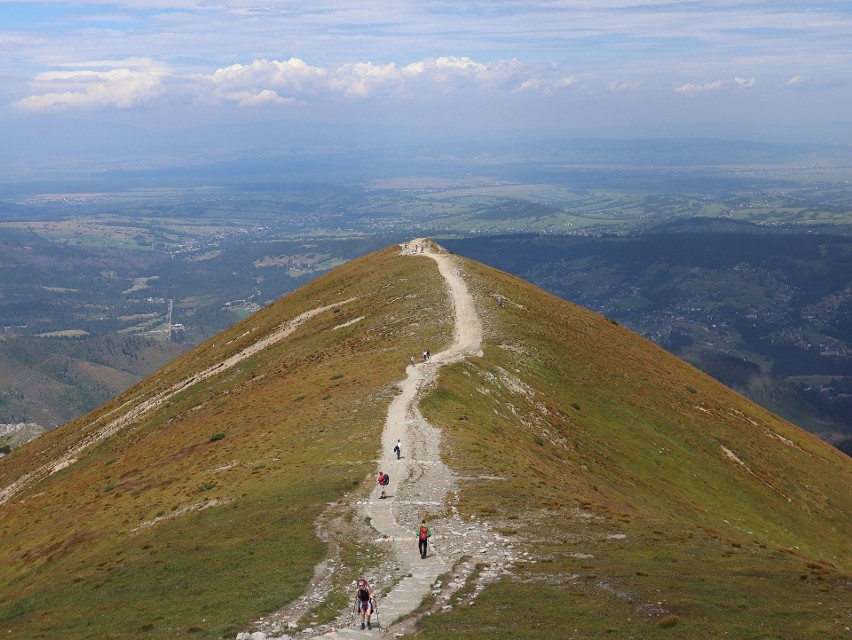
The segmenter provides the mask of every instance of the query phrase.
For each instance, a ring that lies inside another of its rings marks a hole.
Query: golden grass
[[[738,396],[624,328],[502,273],[468,261],[465,270],[485,324],[484,357],[446,367],[421,408],[444,432],[444,457],[464,477],[457,504],[462,513],[490,519],[538,562],[522,562],[512,575],[485,589],[473,607],[459,607],[424,618],[423,637],[539,638],[584,637],[708,637],[726,630],[729,637],[836,637],[848,621],[852,468],[843,454]],[[327,508],[368,491],[388,403],[412,353],[442,350],[453,337],[444,285],[432,260],[400,256],[393,247],[338,268],[194,349],[92,414],[45,435],[0,462],[3,487],[58,456],[118,414],[253,344],[303,312],[335,303],[279,343],[179,393],[102,442],[81,452],[73,464],[28,486],[0,508],[0,626],[9,638],[228,637],[300,594],[326,550],[316,536],[315,521]],[[351,572],[372,549],[355,541],[340,550]],[[332,616],[334,602],[315,611],[320,617]]]
[[[2,462],[3,481],[7,484],[33,467],[53,459],[128,405],[157,393],[245,348],[303,311],[356,297],[313,318],[285,339],[220,374],[185,389],[110,438],[82,452],[73,464],[27,488],[2,507],[0,578],[0,626],[13,638],[61,632],[62,637],[122,637],[144,629],[148,637],[222,637],[300,594],[325,550],[317,539],[314,524],[322,509],[358,489],[372,472],[386,409],[410,356],[426,346],[437,352],[452,338],[443,283],[432,260],[399,257],[393,248],[347,265],[260,312],[183,356],[91,415],[51,432]],[[361,315],[365,319],[337,330],[332,329]]]

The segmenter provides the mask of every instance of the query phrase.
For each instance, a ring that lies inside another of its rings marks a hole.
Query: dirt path
[[[0,505],[5,503],[28,486],[45,478],[73,464],[85,450],[105,440],[151,411],[158,409],[174,396],[198,382],[227,371],[261,350],[284,339],[306,321],[321,313],[351,302],[356,298],[351,298],[347,300],[307,311],[277,327],[271,334],[220,362],[177,383],[171,387],[145,400],[135,397],[116,407],[96,420],[93,426],[119,412],[118,417],[108,422],[103,426],[88,433],[80,440],[57,457],[26,474],[0,490]]]
[[[349,608],[341,612],[334,624],[300,631],[298,638],[351,638],[405,632],[414,622],[410,615],[430,593],[434,596],[439,608],[464,585],[479,560],[486,559],[491,566],[480,574],[473,598],[486,582],[505,572],[515,559],[511,547],[484,522],[463,520],[450,505],[450,515],[429,521],[433,534],[426,559],[420,557],[415,533],[422,518],[428,513],[447,513],[447,496],[457,485],[457,479],[440,458],[441,431],[424,420],[417,406],[421,394],[435,379],[441,366],[469,357],[481,356],[482,326],[473,301],[454,257],[426,240],[415,239],[406,244],[401,253],[414,259],[435,259],[453,302],[455,321],[454,341],[449,348],[433,356],[425,363],[418,353],[415,364],[406,367],[406,377],[400,384],[400,392],[390,404],[382,437],[381,456],[376,469],[390,473],[391,483],[386,487],[387,499],[380,499],[378,489],[374,490],[370,498],[357,505],[360,517],[368,519],[382,541],[392,546],[392,564],[376,568],[365,575],[376,592],[382,592],[392,583],[392,588],[378,603],[380,627],[374,622],[373,632],[361,631]],[[313,582],[304,596],[277,614],[257,623],[256,627],[265,630],[237,635],[239,640],[259,640],[291,637],[282,631],[304,625],[293,623],[306,608],[321,601],[327,596],[337,559],[331,559],[317,568]],[[398,439],[402,444],[402,456],[398,461],[392,451]],[[480,559],[459,563],[461,557],[479,554]],[[451,577],[442,584],[437,578],[452,571]]]

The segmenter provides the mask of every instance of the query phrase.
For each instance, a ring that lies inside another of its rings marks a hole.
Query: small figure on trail
[[[426,360],[429,361],[431,357],[430,351],[428,350],[425,351]]]
[[[393,450],[396,455],[397,460],[399,460],[401,456],[401,441],[398,439],[396,444]]]
[[[371,617],[376,608],[375,605],[375,599],[366,580],[362,578],[356,581],[356,587],[354,608],[358,613],[360,617],[361,627],[362,631],[365,627],[372,630]]]
[[[387,483],[385,474],[381,471],[379,471],[377,482],[378,486],[381,488],[381,492],[380,499],[386,498],[385,487]]]
[[[410,358],[410,364],[413,366],[415,363],[415,359],[414,355],[411,355]]]
[[[418,528],[417,535],[419,552],[420,550],[421,559],[425,559],[427,555],[427,551],[428,539],[431,535],[431,531],[424,518]]]
[[[422,356],[422,361],[425,362],[427,361],[428,355],[428,351],[426,350],[424,350]]]
[[[503,304],[503,299],[502,297],[498,297],[498,304],[500,308],[503,308],[504,302]]]

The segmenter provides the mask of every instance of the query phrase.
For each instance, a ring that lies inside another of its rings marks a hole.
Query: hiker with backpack
[[[371,616],[376,610],[375,599],[366,580],[361,578],[356,581],[356,587],[354,608],[359,613],[361,625],[361,629],[372,629],[371,620]]]
[[[381,492],[380,499],[384,499],[387,497],[385,492],[385,488],[389,482],[389,474],[379,471],[377,482],[378,486],[381,488]]]
[[[424,518],[417,530],[418,546],[421,555],[421,559],[425,559],[427,554],[428,539],[431,535],[431,531]]]

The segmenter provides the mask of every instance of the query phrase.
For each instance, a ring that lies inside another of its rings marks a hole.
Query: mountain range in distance
[[[395,245],[339,266],[178,357],[96,410],[45,434],[0,460],[0,549],[0,626],[9,638],[64,637],[233,638],[255,632],[268,637],[344,637],[350,627],[351,583],[366,575],[378,597],[382,630],[436,638],[726,637],[843,638],[849,635],[852,461],[841,452],[743,397],[623,326],[510,275],[423,241],[425,256]],[[389,420],[412,375],[427,376],[409,413]],[[414,528],[425,517],[433,529],[430,556],[415,559]],[[478,350],[456,352],[460,327],[480,326]],[[375,472],[389,470],[396,483],[387,501],[376,497]],[[423,578],[423,602],[406,603],[402,587]],[[400,432],[405,456],[397,462],[387,439]]]

